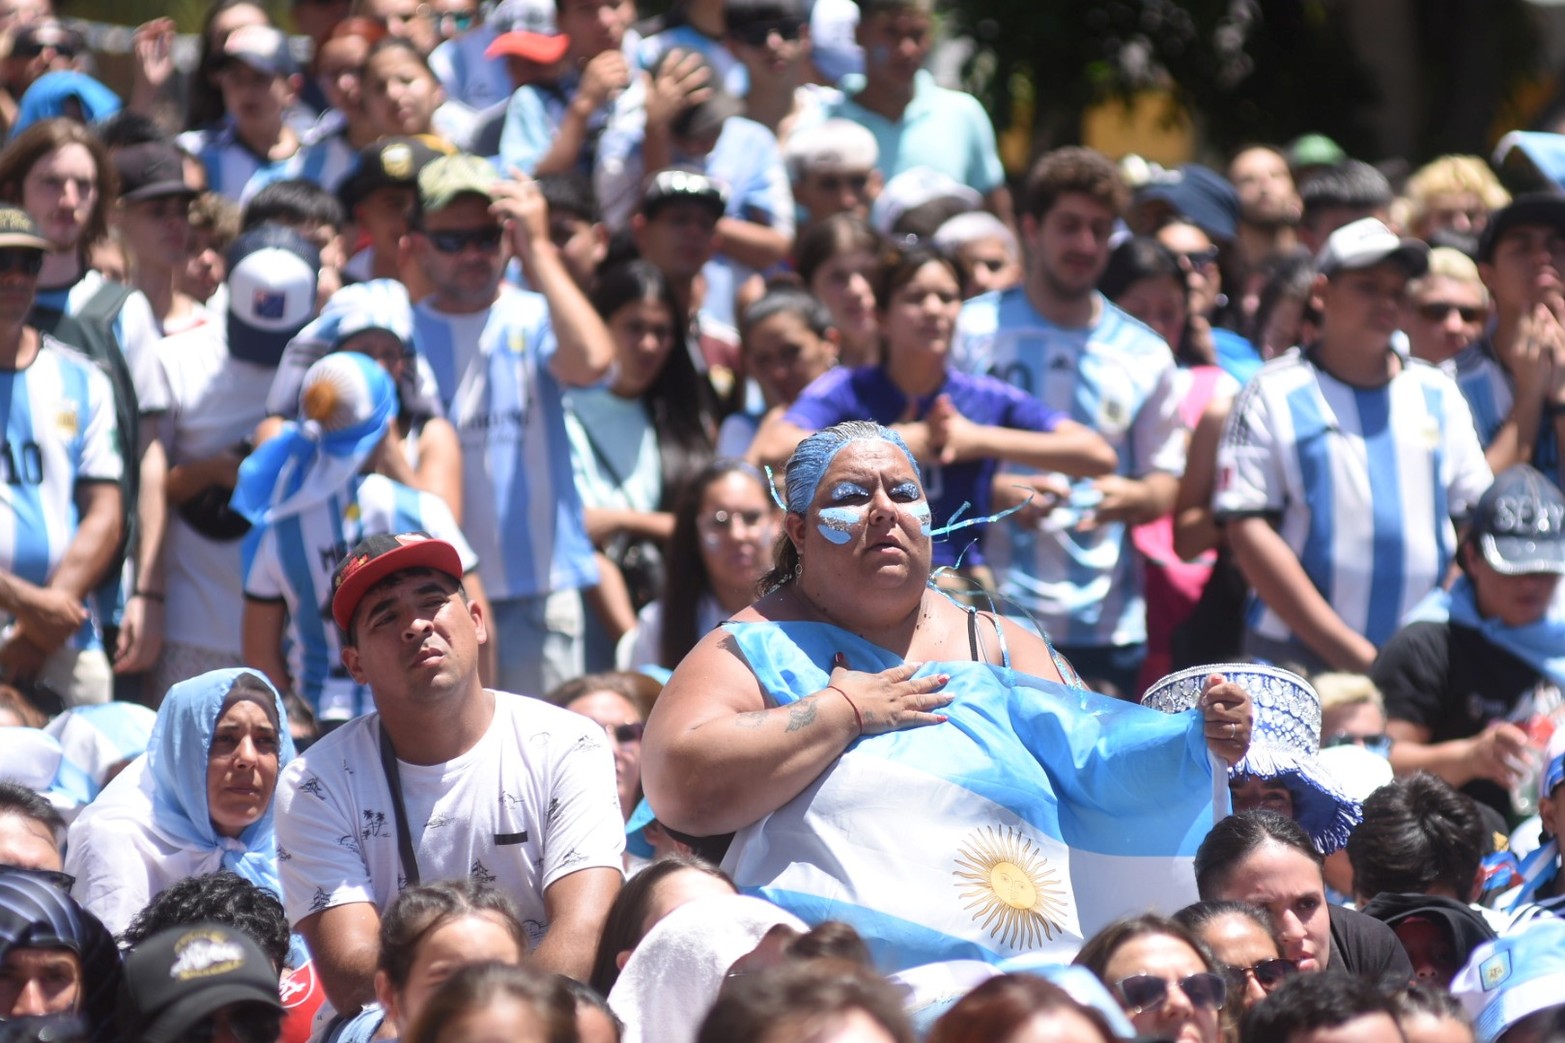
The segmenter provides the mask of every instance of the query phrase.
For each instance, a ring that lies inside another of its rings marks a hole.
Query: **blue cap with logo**
[[[1532,1014],[1555,1006],[1565,1006],[1565,920],[1549,916],[1532,921],[1519,931],[1479,945],[1451,982],[1450,990],[1473,1018],[1478,1043],[1493,1043],[1515,1025]]]

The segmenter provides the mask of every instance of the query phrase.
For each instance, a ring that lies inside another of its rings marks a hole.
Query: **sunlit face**
[[[1537,622],[1547,613],[1561,579],[1558,574],[1545,572],[1511,575],[1499,572],[1491,565],[1478,548],[1468,542],[1463,549],[1480,614],[1486,618],[1495,619],[1509,627],[1521,627]]]
[[[1230,780],[1229,788],[1235,814],[1251,810],[1261,809],[1273,811],[1288,818],[1294,818],[1294,803],[1291,790],[1284,784],[1274,779],[1245,775]]]
[[[805,563],[805,576],[817,592],[827,585],[860,593],[925,585],[930,571],[931,541],[927,533],[931,510],[912,464],[900,448],[885,440],[854,441],[838,451],[819,483],[807,516],[790,514],[785,518],[788,532]]]
[[[1325,969],[1330,956],[1330,924],[1322,874],[1319,866],[1303,852],[1268,840],[1255,849],[1230,871],[1212,898],[1250,902],[1264,907],[1271,913],[1285,957],[1298,960],[1302,971],[1311,972]]]
[[[376,53],[366,62],[363,89],[363,108],[370,125],[380,135],[397,135],[412,136],[431,132],[434,112],[444,99],[439,83],[424,64],[404,49],[395,46]]]
[[[1417,228],[1420,238],[1427,238],[1440,232],[1453,232],[1458,234],[1476,236],[1482,232],[1487,223],[1490,210],[1475,192],[1459,191],[1435,194],[1425,201],[1423,213]]]
[[[1344,736],[1363,739],[1385,734],[1386,718],[1384,710],[1372,702],[1365,701],[1340,707],[1323,709],[1321,733],[1324,739],[1340,736]]]
[[[484,911],[451,919],[426,934],[419,943],[407,980],[401,990],[390,994],[393,1000],[388,1006],[388,1015],[403,1037],[439,986],[460,969],[471,964],[490,961],[519,965],[527,955],[518,944],[515,936],[498,914]]]
[[[752,475],[739,471],[731,471],[709,484],[702,496],[697,519],[697,532],[701,542],[701,554],[710,585],[724,603],[753,599],[756,586],[767,570],[778,531],[777,511],[760,482]]]
[[[1443,276],[1427,276],[1409,292],[1403,328],[1407,331],[1412,356],[1437,364],[1453,357],[1481,335],[1488,313],[1482,287],[1476,284]]]
[[[0,865],[58,872],[64,867],[58,843],[46,824],[22,815],[0,813]]]
[[[329,41],[322,45],[318,53],[316,67],[317,79],[332,108],[347,114],[358,114],[362,101],[362,79],[370,47],[368,40],[361,36],[350,34]]]
[[[792,403],[809,383],[835,365],[838,355],[837,347],[831,340],[814,332],[800,315],[792,312],[778,312],[750,325],[744,335],[744,355],[747,372],[759,384],[768,407]]]
[[[561,0],[556,6],[558,30],[570,38],[572,52],[579,60],[586,60],[606,51],[619,50],[626,31],[636,18],[635,0]]]
[[[423,214],[422,225],[412,235],[414,254],[425,276],[437,290],[442,306],[458,310],[476,309],[493,302],[503,273],[505,254],[500,227],[490,212],[490,204],[486,198],[471,194],[458,197],[442,210]],[[437,244],[446,232],[467,237],[455,252],[445,252]]]
[[[862,218],[868,218],[871,203],[880,186],[881,178],[873,167],[835,167],[813,169],[803,172],[794,186],[794,198],[814,222],[819,222],[838,213],[853,213]]]
[[[1178,257],[1189,284],[1189,309],[1192,314],[1208,316],[1215,310],[1222,283],[1216,247],[1211,238],[1197,226],[1178,220],[1165,226],[1157,231],[1157,239]]]
[[[431,569],[415,569],[396,574],[371,589],[356,608],[350,631],[356,644],[342,650],[342,660],[351,677],[375,691],[378,708],[383,714],[412,707],[429,708],[461,695],[478,668],[479,646],[489,639],[481,608],[468,601],[453,578]]]
[[[1321,300],[1324,332],[1328,340],[1341,339],[1350,344],[1357,343],[1369,350],[1383,349],[1399,326],[1409,277],[1406,269],[1396,262],[1384,262],[1362,269],[1338,271],[1328,279],[1317,279],[1317,292]]]
[[[635,704],[618,692],[604,690],[586,693],[565,705],[566,709],[589,718],[602,727],[607,737],[614,758],[617,785],[623,817],[628,820],[641,796],[640,760],[642,716]]]
[[[615,345],[618,370],[612,389],[615,395],[628,399],[638,398],[652,386],[668,361],[675,342],[675,317],[663,299],[655,298],[634,300],[622,305],[609,316],[607,324]]]
[[[78,1010],[83,990],[82,964],[76,953],[65,949],[24,947],[18,946],[8,950],[0,963],[0,1011],[5,1015],[0,1020],[30,1016],[73,1013]]]
[[[932,20],[928,14],[914,9],[901,9],[873,13],[861,19],[856,29],[856,41],[863,47],[866,78],[881,80],[906,87],[911,85],[916,74],[922,67],[932,45]]]
[[[999,237],[985,237],[962,244],[957,250],[957,255],[969,274],[969,291],[972,296],[1010,288],[1020,281],[1022,273],[1020,260],[1007,242]]]
[[[1125,311],[1150,327],[1168,344],[1171,350],[1177,349],[1183,338],[1187,318],[1186,289],[1179,279],[1167,275],[1141,279],[1133,283],[1122,292],[1115,302]]]
[[[118,224],[139,265],[164,270],[176,270],[183,267],[188,258],[191,242],[191,229],[189,217],[190,196],[172,195],[120,203]]]
[[[1029,214],[1023,217],[1023,233],[1028,245],[1028,255],[1039,277],[1052,294],[1066,300],[1081,300],[1091,295],[1108,262],[1110,237],[1117,217],[1110,207],[1083,193],[1064,193],[1041,218]]]
[[[1217,1043],[1219,1036],[1219,1010],[1194,1004],[1180,984],[1187,976],[1209,971],[1199,954],[1182,940],[1161,934],[1148,934],[1132,938],[1117,949],[1106,963],[1103,978],[1113,986],[1135,975],[1149,975],[1163,980],[1167,987],[1166,999],[1159,1005],[1138,1011],[1127,1008],[1126,1012],[1137,1031],[1162,1039],[1176,1040],[1180,1043]]]
[[[1298,221],[1302,208],[1287,162],[1282,155],[1269,148],[1249,148],[1236,155],[1229,167],[1229,176],[1239,197],[1241,215],[1246,222],[1263,227],[1290,226]]]
[[[962,301],[960,285],[954,273],[946,264],[931,262],[924,265],[909,279],[893,290],[881,310],[880,323],[889,356],[892,360],[932,354],[944,359],[949,351],[951,337]]]
[[[1220,962],[1237,972],[1230,980],[1229,1002],[1239,1002],[1245,1010],[1266,997],[1268,992],[1251,969],[1263,961],[1275,959],[1281,955],[1274,939],[1255,921],[1244,915],[1225,915],[1208,922],[1200,931],[1201,938]],[[1234,989],[1241,973],[1244,981],[1242,992]]]
[[[97,168],[91,153],[85,145],[70,143],[47,153],[32,166],[22,181],[22,206],[37,225],[40,233],[57,250],[63,252],[77,247],[99,201],[99,181]]]
[[[258,703],[246,698],[236,698],[222,714],[215,725],[209,753],[207,778],[209,814],[218,832],[225,836],[236,837],[265,814],[271,803],[278,775],[280,739],[271,715]]]
[[[826,306],[834,324],[846,340],[854,343],[875,337],[877,329],[875,294],[870,281],[870,274],[876,266],[876,259],[869,250],[854,250],[839,253],[825,261],[813,275],[808,289]]]

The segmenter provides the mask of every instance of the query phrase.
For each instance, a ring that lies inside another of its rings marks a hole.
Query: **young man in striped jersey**
[[[420,172],[411,237],[413,256],[435,291],[415,306],[414,338],[434,374],[446,416],[456,426],[463,452],[463,528],[480,561],[479,572],[491,602],[498,655],[497,687],[525,694],[539,694],[583,673],[581,589],[597,583],[597,570],[572,472],[563,401],[564,387],[593,385],[607,373],[615,353],[608,330],[572,278],[549,237],[547,207],[535,183],[501,181],[486,161],[466,153],[437,158]],[[501,285],[507,259],[515,253],[535,294]]]
[[[28,325],[47,242],[23,210],[0,205],[0,392],[1,412],[0,473],[10,490],[0,511],[0,604],[7,626],[0,634],[0,674],[8,679],[41,680],[63,696],[67,705],[108,700],[111,686],[109,664],[83,602],[115,557],[122,529],[119,481],[123,470],[109,379],[90,361]]]
[[[1298,663],[1312,672],[1324,669],[1364,672],[1409,610],[1439,583],[1454,557],[1456,541],[1452,518],[1463,518],[1492,481],[1465,402],[1450,378],[1426,363],[1402,357],[1391,345],[1408,283],[1427,269],[1428,247],[1418,240],[1400,239],[1376,218],[1363,218],[1333,232],[1320,255],[1314,291],[1323,313],[1320,341],[1268,363],[1238,397],[1224,433],[1214,507],[1254,595],[1245,638],[1245,652],[1270,661]]]

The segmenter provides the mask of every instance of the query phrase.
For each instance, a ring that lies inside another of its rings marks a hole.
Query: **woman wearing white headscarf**
[[[206,673],[171,687],[159,711],[147,753],[128,766],[70,826],[66,871],[77,878],[71,894],[117,935],[153,897],[175,881],[225,868],[280,896],[273,828],[273,799],[278,772],[295,756],[285,711],[277,691],[254,670],[226,669]]]

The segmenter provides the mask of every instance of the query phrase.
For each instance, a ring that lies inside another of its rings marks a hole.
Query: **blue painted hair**
[[[922,483],[921,471],[905,441],[893,430],[872,421],[846,421],[813,433],[800,442],[785,466],[786,500],[779,498],[773,483],[772,495],[790,514],[807,514],[823,476],[838,453],[852,442],[887,441],[903,452],[913,469],[916,478]],[[797,547],[785,536],[779,540],[773,567],[761,584],[762,590],[772,590],[793,578],[799,561]]]

